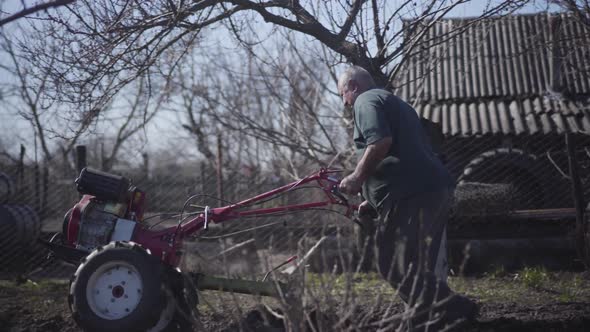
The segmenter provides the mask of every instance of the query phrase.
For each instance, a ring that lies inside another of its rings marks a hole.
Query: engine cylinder
[[[122,176],[107,173],[89,168],[84,168],[75,182],[77,185],[77,190],[82,194],[87,194],[95,196],[98,200],[108,201],[125,202],[130,183],[128,179]]]

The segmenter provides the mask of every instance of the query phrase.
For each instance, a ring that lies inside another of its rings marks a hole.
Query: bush
[[[543,282],[547,279],[548,275],[546,269],[542,267],[525,267],[521,273],[520,278],[525,286],[533,288],[539,288]]]

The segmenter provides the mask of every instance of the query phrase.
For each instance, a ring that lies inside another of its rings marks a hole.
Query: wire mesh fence
[[[4,263],[0,269],[3,277],[31,276],[40,277],[68,277],[74,267],[48,258],[49,251],[35,240],[39,237],[46,240],[60,233],[66,233],[66,213],[72,209],[82,196],[77,190],[74,181],[78,175],[78,171],[62,172],[53,166],[7,164],[2,167],[2,199],[0,207],[2,246],[0,260]],[[190,215],[191,205],[222,207],[276,188],[293,180],[283,179],[274,174],[255,174],[227,169],[221,180],[221,187],[216,169],[201,163],[193,172],[168,172],[153,174],[131,169],[111,171],[131,179],[133,185],[146,194],[144,223],[155,229],[177,226],[181,210],[185,215]],[[340,228],[351,231],[350,221],[343,217],[338,209],[325,208],[299,212],[275,213],[267,217],[246,217],[217,224],[211,224],[207,231],[199,233],[199,238],[188,239],[187,246],[190,253],[195,253],[208,262],[226,248],[253,239],[254,252],[272,247],[273,252],[295,251],[299,240],[305,237],[317,237]],[[323,193],[318,186],[307,186],[302,190],[297,190],[251,207],[259,208],[300,203],[320,198]]]
[[[531,136],[448,137],[442,146],[441,157],[457,181],[454,206],[449,223],[449,238],[551,237],[572,235],[575,223],[575,209],[565,136],[561,134]],[[37,238],[47,239],[63,231],[64,216],[81,197],[73,181],[79,172],[52,165],[14,163],[3,163],[0,178],[0,229],[2,236],[0,256],[2,277],[67,277],[74,267],[47,258],[48,251],[37,242]],[[175,169],[154,174],[141,169],[117,169],[113,171],[131,179],[134,185],[146,193],[145,223],[158,227],[171,227],[179,222],[178,216],[190,196],[189,204],[216,207],[224,206],[276,188],[291,181],[276,174],[260,170],[224,169],[220,183],[218,170],[206,163],[194,166],[194,172],[179,171]],[[275,214],[269,217],[242,218],[213,225],[198,238],[188,241],[190,251],[205,259],[206,265],[219,264],[214,257],[225,248],[248,242],[239,253],[250,250],[257,259],[261,251],[287,255],[295,251],[300,240],[338,232],[352,239],[355,231],[353,225],[337,207],[320,210]],[[584,136],[576,136],[576,156],[585,202],[590,198],[590,140]],[[318,187],[309,186],[262,203],[254,207],[267,207],[308,202],[321,197],[322,191]],[[189,263],[198,266],[194,260]],[[245,264],[247,270],[252,265]]]
[[[567,235],[571,230],[575,220],[574,199],[572,193],[572,180],[570,175],[566,142],[563,133],[531,136],[504,136],[454,137],[447,141],[443,152],[449,168],[457,180],[457,187],[455,195],[455,205],[450,224],[452,233],[465,237],[518,237]],[[580,135],[577,138],[576,154],[579,158],[577,164],[586,198],[588,194],[588,169],[586,165],[588,158],[586,152],[589,142],[587,137]]]

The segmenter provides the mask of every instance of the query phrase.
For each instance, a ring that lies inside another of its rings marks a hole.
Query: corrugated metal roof
[[[415,105],[419,113],[436,122],[441,122],[446,135],[500,133],[504,134],[541,133],[570,131],[590,133],[590,124],[586,117],[590,114],[585,111],[575,112],[590,93],[590,30],[566,14],[550,15],[542,14],[510,16],[483,20],[455,19],[441,20],[429,26],[412,48],[411,36],[406,36],[408,60],[399,79],[395,81],[397,95]],[[566,99],[575,99],[579,102],[555,102],[546,95],[562,96]],[[560,80],[553,80],[552,68],[557,65],[561,70]],[[561,94],[551,93],[558,87]]]
[[[545,15],[522,15],[476,21],[461,19],[454,19],[438,21],[429,28],[413,49],[407,51],[410,59],[404,69],[404,74],[396,83],[398,94],[403,98],[410,101],[421,100],[432,101],[477,98],[491,98],[503,96],[520,96],[541,95],[551,87],[550,63],[552,59],[552,40],[556,40],[560,52],[563,93],[571,95],[590,94],[590,32],[588,28],[564,14],[551,16]],[[561,19],[560,29],[551,37],[549,25],[550,17]]]
[[[509,135],[563,133],[567,132],[585,134],[590,134],[590,100],[562,102],[553,98],[540,97],[508,101],[500,100],[476,101],[467,103],[457,102],[430,104],[418,104],[415,108],[420,116],[440,124],[444,135],[454,136],[459,135],[469,136],[474,135],[497,134]]]

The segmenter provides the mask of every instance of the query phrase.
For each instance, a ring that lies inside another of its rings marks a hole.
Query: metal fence
[[[6,278],[25,277],[68,277],[74,268],[68,264],[46,259],[49,252],[35,240],[39,237],[46,240],[63,231],[64,216],[81,198],[74,181],[78,175],[78,171],[56,171],[59,167],[44,167],[40,165],[9,165],[2,165],[0,180],[0,218],[1,244],[0,259],[3,263],[0,267],[0,277]],[[206,196],[193,198],[191,204],[214,207],[221,207],[279,187],[294,180],[281,178],[277,174],[244,172],[240,170],[225,170],[220,185],[217,170],[204,164],[195,166],[193,175],[187,175],[188,171],[150,174],[137,170],[116,170],[111,172],[131,179],[133,184],[146,194],[145,222],[157,228],[174,226],[178,221],[178,215],[189,197],[201,194]],[[254,238],[248,250],[266,250],[271,247],[277,253],[295,251],[299,240],[305,237],[319,237],[327,232],[334,232],[337,227],[344,232],[352,231],[352,222],[342,215],[342,209],[329,209],[289,213],[278,216],[244,218],[211,225],[207,231],[199,234],[204,238],[186,240],[190,252],[203,256],[214,256],[225,248]],[[319,188],[308,187],[305,191],[295,191],[278,197],[259,206],[266,207],[306,202],[323,194]]]
[[[505,136],[451,137],[446,139],[441,150],[441,157],[457,181],[455,201],[449,224],[449,238],[487,238],[576,236],[576,213],[565,134],[532,136]],[[1,278],[28,277],[68,277],[74,267],[46,259],[48,251],[36,242],[37,236],[46,239],[62,231],[64,214],[81,198],[74,185],[78,171],[66,171],[54,165],[46,166],[33,164],[7,163],[1,166],[0,189]],[[177,214],[191,195],[204,193],[210,195],[190,202],[197,205],[222,206],[276,188],[291,181],[268,172],[236,169],[224,169],[220,184],[218,170],[205,164],[195,165],[195,173],[170,171],[166,173],[149,174],[139,169],[114,171],[131,179],[147,196],[145,217],[155,216],[148,223],[158,223],[163,218],[156,215]],[[249,240],[254,251],[270,250],[277,254],[294,252],[300,239],[338,231],[351,237],[354,232],[354,225],[340,214],[327,211],[308,211],[267,218],[249,218],[213,225],[204,236],[210,239],[188,242],[194,253],[206,247],[209,252]],[[569,137],[575,141],[575,165],[578,170],[582,194],[579,202],[587,202],[590,194],[590,139],[580,135]],[[264,205],[301,203],[321,194],[320,190],[310,189],[284,195]],[[163,225],[173,225],[178,219],[163,220]],[[223,202],[213,198],[222,195]],[[273,227],[257,228],[271,223]]]
[[[568,235],[573,229],[576,214],[566,140],[566,135],[562,134],[553,135],[458,137],[451,138],[446,141],[442,152],[449,168],[457,180],[454,209],[450,224],[452,234],[464,237],[519,237]],[[589,193],[589,139],[582,135],[570,135],[571,147],[576,151],[574,163],[578,170],[582,190],[579,200],[587,202]]]

